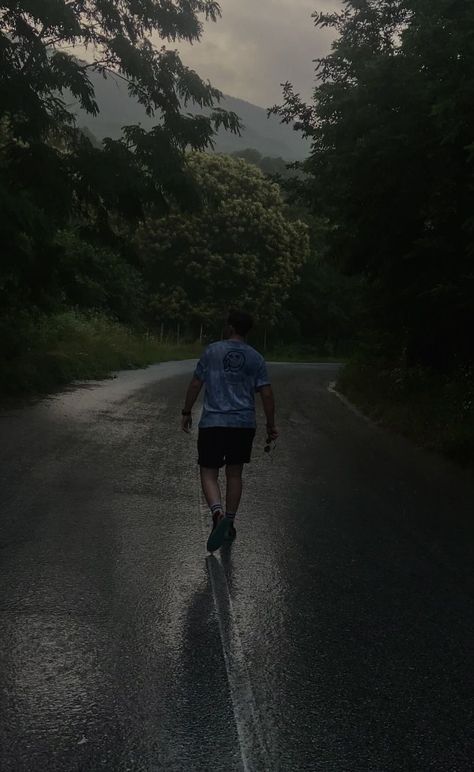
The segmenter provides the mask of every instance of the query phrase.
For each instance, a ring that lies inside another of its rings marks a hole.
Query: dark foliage
[[[167,2],[104,2],[97,0],[20,0],[16,2],[0,2],[0,186],[2,263],[0,267],[0,290],[3,307],[46,306],[57,301],[57,279],[61,272],[62,250],[56,238],[57,231],[80,219],[94,241],[117,242],[117,224],[133,224],[143,218],[145,210],[166,211],[171,201],[190,206],[196,203],[196,195],[185,167],[185,148],[203,149],[211,145],[214,133],[221,125],[234,132],[240,130],[237,116],[212,106],[221,99],[219,92],[184,65],[175,51],[154,47],[150,41],[152,32],[165,41],[198,40],[202,29],[201,18],[216,20],[220,12],[214,0],[171,0]],[[90,115],[99,110],[90,76],[93,70],[106,77],[111,73],[127,82],[129,91],[155,120],[155,127],[147,132],[137,126],[125,127],[122,139],[107,140],[100,146],[76,128],[71,99]],[[211,108],[209,116],[184,112],[191,104]],[[91,61],[79,60],[70,51],[76,47],[85,49]]]
[[[285,84],[283,105],[274,109],[285,121],[295,120],[312,142],[312,153],[304,168],[308,176],[303,196],[314,212],[328,220],[328,252],[346,271],[367,276],[371,289],[368,302],[372,328],[386,356],[447,371],[472,358],[473,299],[474,125],[474,4],[455,0],[346,0],[342,12],[314,14],[315,25],[334,28],[339,34],[330,54],[317,62],[317,82],[312,105],[305,105],[289,84]]]

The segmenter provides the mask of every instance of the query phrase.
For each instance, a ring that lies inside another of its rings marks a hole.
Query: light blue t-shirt
[[[203,410],[199,428],[222,427],[231,427],[252,428],[256,427],[255,402],[255,391],[269,383],[265,360],[255,349],[243,341],[227,340],[214,343],[207,347],[198,363],[194,375],[205,383],[205,390]]]

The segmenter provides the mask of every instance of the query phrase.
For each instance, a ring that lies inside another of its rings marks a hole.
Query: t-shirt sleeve
[[[265,360],[263,358],[259,364],[256,376],[255,383],[255,389],[257,390],[263,387],[263,386],[270,385],[270,381],[268,377],[267,369]]]
[[[206,379],[208,368],[208,353],[207,348],[203,353],[198,363],[194,372],[194,376],[205,383]]]

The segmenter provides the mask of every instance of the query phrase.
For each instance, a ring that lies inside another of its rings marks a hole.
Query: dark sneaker
[[[227,534],[225,538],[225,541],[234,541],[236,537],[236,530],[234,524],[231,522],[229,526]]]
[[[213,516],[213,527],[207,542],[207,549],[209,552],[213,552],[220,548],[225,540],[226,540],[230,525],[232,525],[229,520],[223,514],[219,513]]]

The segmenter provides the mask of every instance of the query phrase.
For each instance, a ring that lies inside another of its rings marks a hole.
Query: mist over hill
[[[219,106],[237,113],[245,127],[240,137],[221,129],[215,139],[215,150],[219,152],[230,153],[252,147],[265,156],[279,156],[289,161],[305,159],[309,152],[309,142],[303,140],[300,134],[291,127],[280,123],[278,118],[272,116],[268,119],[266,109],[237,98],[225,96]],[[110,76],[106,79],[94,72],[90,78],[93,82],[100,113],[94,117],[78,109],[76,113],[79,127],[87,127],[99,141],[106,137],[119,138],[123,126],[140,123],[144,128],[151,128],[154,124],[154,119],[147,116],[143,107],[129,95],[126,84],[116,77]],[[188,106],[189,112],[200,113],[198,106]]]

